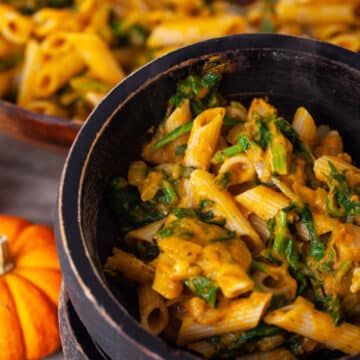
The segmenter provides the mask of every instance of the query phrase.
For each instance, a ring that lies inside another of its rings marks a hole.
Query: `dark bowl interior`
[[[332,128],[339,129],[344,141],[346,151],[350,153],[356,161],[360,163],[360,57],[337,47],[307,40],[273,35],[245,35],[213,40],[181,49],[154,62],[128,78],[110,93],[89,119],[74,144],[64,174],[62,201],[60,211],[67,239],[59,246],[66,284],[75,307],[83,321],[91,328],[92,322],[86,318],[86,311],[78,304],[86,302],[78,292],[77,280],[70,274],[69,264],[73,263],[86,285],[95,295],[95,300],[115,322],[123,322],[120,326],[141,345],[166,358],[188,358],[185,352],[174,352],[161,341],[150,336],[136,324],[128,314],[136,315],[136,302],[133,292],[126,288],[118,288],[111,296],[107,282],[101,267],[118,237],[116,221],[108,206],[104,194],[110,179],[116,175],[126,176],[130,162],[140,157],[140,149],[146,138],[147,130],[153,125],[157,125],[163,117],[168,99],[174,92],[177,80],[187,74],[197,71],[211,57],[213,61],[227,64],[227,71],[222,78],[221,91],[224,95],[238,99],[247,105],[253,97],[267,96],[285,118],[291,119],[297,107],[301,105],[306,107],[314,117],[317,123],[329,124]],[[99,330],[87,328],[110,356],[114,355],[116,344],[102,338]],[[70,254],[63,251],[63,243],[70,248]],[[85,273],[88,266],[92,267],[93,274]],[[82,238],[81,245],[73,239]],[[78,223],[74,220],[79,213]]]

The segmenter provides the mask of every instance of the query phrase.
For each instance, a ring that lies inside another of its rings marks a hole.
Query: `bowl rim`
[[[95,267],[87,248],[83,232],[81,220],[81,205],[83,177],[87,167],[87,163],[99,138],[112,118],[112,114],[142,85],[177,65],[202,56],[234,50],[257,49],[272,50],[284,50],[308,54],[334,62],[353,70],[360,71],[360,55],[334,45],[314,40],[291,36],[275,34],[256,33],[234,35],[207,40],[178,49],[152,61],[131,74],[114,87],[89,116],[72,145],[63,169],[58,196],[58,203],[56,227],[58,249],[62,268],[64,272],[64,280],[75,308],[78,312],[78,303],[82,304],[82,310],[87,307],[89,313],[102,316],[106,319],[101,325],[101,329],[115,330],[131,343],[144,351],[146,355],[150,355],[154,358],[169,358],[170,353],[172,358],[195,359],[193,355],[180,349],[174,349],[163,341],[144,330],[136,320],[128,314],[103,282],[98,271]],[[81,318],[85,325],[89,324],[89,319]],[[87,329],[92,332],[97,329]],[[114,108],[113,102],[117,104]]]

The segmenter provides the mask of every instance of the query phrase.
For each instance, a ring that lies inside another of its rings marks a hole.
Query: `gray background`
[[[62,168],[66,155],[65,153],[56,153],[14,140],[10,138],[0,135],[0,212],[24,217],[34,222],[38,222],[52,226],[54,217],[57,191]],[[48,360],[60,360],[63,358],[60,352],[48,358]]]

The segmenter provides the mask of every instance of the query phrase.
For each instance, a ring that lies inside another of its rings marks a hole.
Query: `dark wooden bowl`
[[[58,200],[58,208],[56,229],[58,249],[67,291],[77,313],[90,335],[112,359],[195,359],[193,354],[170,346],[161,339],[145,331],[136,320],[137,302],[133,292],[126,288],[111,291],[101,266],[109,254],[117,236],[116,224],[104,198],[105,188],[114,175],[126,175],[129,163],[139,157],[141,146],[145,139],[146,130],[159,123],[163,116],[168,98],[174,91],[178,77],[196,70],[211,57],[220,63],[227,62],[229,71],[223,78],[221,89],[223,94],[235,97],[246,103],[254,96],[268,96],[283,116],[289,117],[299,105],[306,106],[317,120],[340,130],[348,151],[359,161],[360,131],[360,56],[332,45],[304,39],[278,35],[255,34],[233,36],[202,42],[176,51],[156,60],[129,76],[109,94],[91,115],[81,130],[73,145],[63,171]]]
[[[0,132],[7,134],[21,140],[52,149],[57,150],[68,150],[76,136],[81,126],[80,123],[71,121],[67,119],[58,118],[28,111],[24,109],[6,101],[0,100]]]

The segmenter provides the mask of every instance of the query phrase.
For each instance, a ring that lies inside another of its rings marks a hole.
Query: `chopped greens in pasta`
[[[232,359],[246,354],[290,358],[304,358],[323,348],[354,354],[360,352],[360,295],[359,276],[360,256],[359,169],[352,165],[350,156],[342,151],[335,155],[327,155],[328,136],[316,136],[317,129],[313,118],[305,108],[299,107],[291,124],[280,116],[277,109],[266,99],[253,99],[248,108],[236,101],[229,101],[218,92],[221,77],[208,71],[201,76],[191,75],[180,81],[175,94],[171,97],[165,118],[144,148],[142,160],[131,163],[127,179],[116,177],[110,185],[109,198],[123,234],[104,267],[110,277],[119,275],[139,283],[140,321],[147,329],[150,322],[143,307],[157,307],[167,314],[154,328],[162,329],[165,337],[170,326],[176,344],[209,358]],[[143,294],[145,285],[156,302],[149,304]],[[145,280],[134,270],[135,266],[146,270]],[[182,123],[172,126],[175,115]],[[310,132],[301,125],[305,122],[311,127]],[[133,260],[127,269],[126,259]]]

